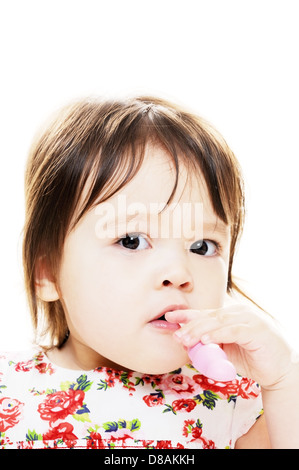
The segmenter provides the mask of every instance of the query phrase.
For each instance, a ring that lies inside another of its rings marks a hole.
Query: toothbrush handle
[[[200,372],[207,377],[217,381],[230,381],[236,379],[236,370],[232,363],[228,361],[227,357],[225,353],[219,345],[215,344],[208,344],[204,345],[200,342],[188,350],[188,354],[194,367]]]

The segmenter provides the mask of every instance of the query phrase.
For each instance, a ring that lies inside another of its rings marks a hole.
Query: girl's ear
[[[35,282],[36,294],[41,300],[49,302],[58,300],[60,297],[55,283],[54,278],[49,267],[45,256],[40,256],[36,264],[35,273]]]

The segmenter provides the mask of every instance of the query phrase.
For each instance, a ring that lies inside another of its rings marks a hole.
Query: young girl
[[[25,279],[32,316],[40,347],[33,352],[1,356],[0,411],[0,440],[2,448],[242,448],[299,447],[299,411],[295,406],[299,380],[298,365],[295,355],[268,314],[233,299],[233,292],[241,293],[231,277],[235,248],[243,226],[244,200],[241,175],[236,159],[220,135],[201,119],[165,101],[150,96],[122,101],[83,101],[65,107],[33,145],[26,172],[26,217],[23,252]],[[229,382],[212,380],[190,365],[187,349],[199,342],[220,344],[239,374]],[[43,335],[49,340],[46,347]]]

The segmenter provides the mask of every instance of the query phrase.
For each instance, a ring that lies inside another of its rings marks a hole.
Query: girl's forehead
[[[172,157],[164,150],[158,146],[148,146],[146,149],[143,162],[139,170],[132,180],[121,189],[117,194],[125,194],[129,198],[136,198],[137,196],[142,200],[152,202],[163,201],[167,202],[176,182],[178,177],[176,190],[173,199],[173,201],[197,199],[209,199],[207,186],[199,168],[197,172],[186,167],[185,163],[179,159],[179,169],[177,171]]]
[[[174,167],[163,154],[158,154],[157,158],[147,159],[137,175],[123,188],[111,198],[97,205],[94,210],[94,225],[97,238],[119,238],[126,232],[145,232],[155,234],[159,238],[179,238],[187,241],[202,238],[205,230],[210,232],[223,226],[222,233],[228,236],[229,229],[215,214],[203,179],[196,176],[182,166],[179,176],[177,188],[170,202],[169,197],[174,186],[176,173]]]
[[[136,215],[150,216],[160,214],[171,207],[171,211],[178,205],[183,210],[193,214],[199,207],[205,218],[216,224],[218,218],[215,214],[205,180],[199,167],[192,165],[187,169],[186,159],[178,157],[179,169],[176,168],[173,157],[159,145],[147,145],[144,152],[142,163],[133,178],[111,196],[103,199],[103,192],[98,196],[91,208],[96,213],[97,217],[101,214],[106,213],[112,214],[113,221],[130,219]],[[116,173],[111,182],[107,181],[107,187],[117,185],[121,175]],[[90,184],[88,181],[84,192],[88,193]]]
[[[103,203],[99,203],[96,207],[96,213],[99,214],[103,212],[103,207],[113,214],[117,211],[118,217],[118,221],[132,219],[138,215],[142,217],[163,215],[164,211],[167,213],[186,214],[194,214],[198,212],[204,212],[205,218],[215,222],[217,218],[214,212],[205,181],[198,169],[198,175],[187,169],[185,165],[181,164],[179,169],[177,186],[173,196],[169,202],[176,180],[176,171],[175,166],[168,154],[160,148],[153,148],[148,150],[143,163],[139,171],[130,182],[110,198]]]

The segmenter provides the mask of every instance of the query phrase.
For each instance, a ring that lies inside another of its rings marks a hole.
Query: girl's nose
[[[167,287],[171,287],[182,290],[185,292],[191,292],[193,289],[193,279],[191,274],[188,268],[186,260],[183,256],[177,256],[167,260],[165,259],[159,262],[159,267],[156,271],[155,276],[156,289],[161,289]]]
[[[184,291],[185,292],[191,292],[193,288],[193,285],[191,281],[186,281],[181,283],[177,282],[173,282],[167,279],[165,279],[162,284],[162,286],[168,286],[178,288]]]

